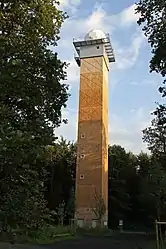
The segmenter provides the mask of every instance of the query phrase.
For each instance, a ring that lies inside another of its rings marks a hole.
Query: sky
[[[149,73],[149,63],[151,56],[151,49],[141,29],[137,24],[138,14],[135,14],[135,1],[129,0],[118,0],[114,1],[106,0],[60,0],[60,9],[68,13],[69,18],[65,20],[60,33],[61,38],[56,48],[52,48],[59,54],[60,59],[70,64],[67,71],[67,80],[66,82],[69,86],[71,95],[67,103],[67,107],[63,111],[63,117],[68,119],[68,124],[62,124],[60,128],[56,129],[55,133],[58,137],[61,135],[68,140],[76,142],[77,136],[78,105],[79,97],[79,68],[74,59],[74,53],[73,38],[83,40],[86,34],[92,29],[101,29],[105,32],[110,34],[111,41],[114,51],[116,62],[110,65],[109,80],[109,145],[117,144],[134,153],[138,153],[142,151],[147,152],[146,145],[142,141],[142,130],[149,126],[152,118],[151,112],[156,108],[155,102],[162,102],[162,98],[158,90],[162,81],[158,74],[153,73]]]

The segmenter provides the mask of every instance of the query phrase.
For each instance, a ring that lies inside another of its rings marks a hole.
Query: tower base
[[[82,228],[108,228],[108,213],[106,213],[104,217],[100,220],[98,220],[94,218],[91,216],[87,217],[89,216],[82,218],[84,217],[77,217],[76,219],[76,223],[77,227]]]

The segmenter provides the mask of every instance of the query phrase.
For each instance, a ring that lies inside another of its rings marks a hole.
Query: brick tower
[[[80,82],[79,105],[78,130],[77,149],[76,187],[76,215],[77,225],[80,226],[88,225],[94,227],[96,226],[95,215],[93,210],[96,208],[96,200],[100,201],[105,203],[106,211],[103,221],[106,226],[107,224],[108,202],[108,82],[109,62],[114,62],[115,60],[109,36],[105,34],[100,30],[91,30],[85,37],[83,41],[74,41],[73,43],[77,52],[77,56],[75,56],[76,61],[80,69]]]

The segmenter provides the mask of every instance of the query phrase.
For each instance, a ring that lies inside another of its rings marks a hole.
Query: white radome
[[[94,29],[90,31],[89,31],[87,35],[86,34],[85,39],[86,41],[91,40],[99,39],[106,38],[106,35],[102,30]]]

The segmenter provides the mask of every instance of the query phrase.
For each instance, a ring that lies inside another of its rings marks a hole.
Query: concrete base
[[[109,227],[108,226],[108,222],[105,220],[100,221],[98,220],[93,219],[91,220],[77,219],[76,222],[77,227],[82,228],[86,228],[84,227],[89,228],[94,228],[94,229],[98,227],[105,228]]]
[[[83,228],[84,226],[84,220],[82,219],[77,219],[77,223],[76,221],[77,227]]]

